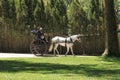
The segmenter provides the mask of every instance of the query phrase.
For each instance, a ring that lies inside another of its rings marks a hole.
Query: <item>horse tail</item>
[[[53,42],[50,46],[49,51],[50,53],[52,51],[53,47]]]

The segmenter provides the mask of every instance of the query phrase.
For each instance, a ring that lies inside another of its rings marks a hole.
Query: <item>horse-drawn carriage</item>
[[[42,33],[41,35],[41,31],[40,33],[39,30],[32,30],[31,33],[35,35],[33,40],[30,45],[30,49],[31,53],[32,53],[37,56],[47,54],[45,53],[49,53],[48,52],[53,50],[54,55],[56,55],[56,52],[59,56],[59,53],[58,49],[57,49],[59,45],[62,46],[66,47],[67,49],[66,53],[64,54],[67,55],[69,51],[70,49],[71,51],[71,52],[74,56],[73,49],[73,45],[75,41],[80,41],[80,36],[82,35],[77,34],[79,35],[74,35],[64,38],[66,37],[61,37],[57,36],[52,38],[51,43],[51,47],[50,44],[50,37],[48,37],[47,41],[45,37]],[[49,47],[50,45],[50,49]]]
[[[42,56],[47,53],[48,53],[49,43],[48,41],[43,34],[40,33],[39,30],[32,30],[31,32],[34,36],[33,40],[30,45],[30,52],[37,56],[43,55]],[[48,38],[49,38],[49,37],[48,36]]]

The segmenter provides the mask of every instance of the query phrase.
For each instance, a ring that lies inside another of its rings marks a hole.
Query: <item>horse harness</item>
[[[67,41],[67,37],[65,40],[65,47],[67,43],[73,43],[73,41],[71,37],[70,36],[70,41]]]

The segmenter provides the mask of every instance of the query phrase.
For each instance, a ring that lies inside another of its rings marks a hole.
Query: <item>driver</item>
[[[41,27],[37,27],[38,38],[45,41],[47,43],[49,42],[45,39],[44,34],[42,31],[44,29]]]

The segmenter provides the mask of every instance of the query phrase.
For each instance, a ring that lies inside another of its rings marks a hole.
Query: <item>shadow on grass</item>
[[[120,58],[110,57],[106,57],[104,58],[103,56],[102,60],[109,62],[118,63],[120,63]]]
[[[10,72],[8,73],[23,72],[33,73],[48,74],[79,74],[77,75],[81,74],[80,75],[82,74],[88,76],[95,76],[97,77],[106,75],[115,74],[113,75],[120,74],[120,69],[111,70],[99,68],[96,68],[97,64],[91,65],[93,64],[88,64],[72,65],[59,64],[49,63],[30,63],[19,61],[4,60],[0,60],[0,72],[8,72],[6,73]]]

